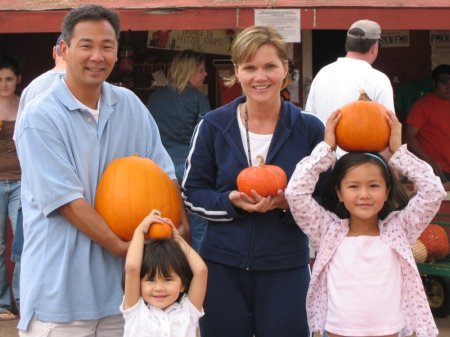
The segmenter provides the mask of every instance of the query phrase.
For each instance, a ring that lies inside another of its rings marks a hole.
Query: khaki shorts
[[[27,331],[23,331],[19,330],[19,336],[22,337],[100,337],[122,337],[124,332],[124,322],[122,314],[110,316],[97,320],[93,320],[75,321],[67,323],[59,323],[39,321],[33,318]]]

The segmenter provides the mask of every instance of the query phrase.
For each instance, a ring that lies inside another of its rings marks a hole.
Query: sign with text
[[[450,47],[450,31],[445,31],[433,30],[431,31],[430,32],[430,38],[429,38],[431,47],[432,46],[443,46]]]
[[[286,42],[301,42],[300,31],[300,9],[255,9],[255,25],[270,26],[276,28]]]
[[[235,35],[235,31],[231,29],[225,30],[187,30],[149,31],[148,33],[147,48],[154,48],[180,50],[191,49],[203,53],[217,54],[226,55],[230,54],[231,43]]]
[[[381,40],[382,44],[381,45],[383,48],[388,47],[409,47],[410,43],[410,38],[409,31],[407,30],[397,30],[393,31],[383,31],[382,35],[381,36]]]

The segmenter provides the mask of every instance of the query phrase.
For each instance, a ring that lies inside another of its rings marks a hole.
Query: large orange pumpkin
[[[239,191],[251,196],[251,190],[255,190],[260,195],[265,197],[268,196],[276,196],[279,189],[284,190],[287,185],[287,175],[281,167],[274,165],[268,165],[264,164],[263,158],[258,155],[259,164],[256,166],[249,167],[242,170],[237,177],[237,186]]]
[[[444,228],[437,224],[429,224],[422,233],[419,238],[419,239],[426,247],[428,254],[428,260],[432,261],[435,260],[439,260],[445,258],[449,253],[450,248],[448,239],[447,234]]]
[[[336,141],[337,145],[344,150],[349,152],[354,151],[363,151],[378,152],[383,150],[389,145],[390,131],[390,127],[386,119],[387,111],[385,107],[381,104],[371,100],[363,90],[362,90],[358,101],[352,102],[345,105],[340,108],[341,113],[341,117],[335,129]]]
[[[105,170],[98,184],[95,202],[95,208],[114,232],[125,241],[131,240],[135,229],[138,225],[153,208],[159,210],[162,216],[170,219],[178,227],[181,216],[181,199],[179,192],[167,174],[156,164],[150,159],[137,156],[130,156],[113,160]],[[146,239],[151,237],[147,234]]]

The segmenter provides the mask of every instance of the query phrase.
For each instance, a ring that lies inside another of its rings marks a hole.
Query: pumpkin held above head
[[[341,113],[341,117],[335,129],[336,141],[337,145],[344,150],[349,152],[354,151],[358,151],[379,152],[385,149],[389,145],[390,131],[390,127],[386,118],[387,114],[387,109],[381,104],[370,99],[363,89],[360,94],[359,100],[346,104],[340,108]]]
[[[130,156],[113,160],[105,170],[98,184],[95,200],[95,208],[104,219],[113,232],[126,241],[131,240],[135,229],[153,208],[159,210],[162,216],[170,219],[178,228],[181,217],[181,198],[179,192],[167,174],[156,164],[150,159],[137,156]],[[161,236],[163,232],[169,238],[167,226],[171,228],[167,223],[163,226],[152,224],[146,238],[151,238],[151,233],[157,232]]]
[[[287,175],[281,167],[274,165],[265,165],[262,157],[258,155],[259,164],[256,166],[247,167],[240,172],[237,178],[237,186],[239,191],[251,196],[251,190],[255,190],[260,195],[264,197],[277,195],[278,189],[284,190],[287,185]]]

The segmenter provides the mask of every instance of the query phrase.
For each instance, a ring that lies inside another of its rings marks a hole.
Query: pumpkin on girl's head
[[[159,210],[162,216],[171,219],[176,226],[180,224],[181,212],[181,198],[179,192],[167,174],[156,164],[150,159],[137,156],[130,156],[113,160],[105,170],[98,184],[95,200],[95,208],[112,230],[122,239],[126,241],[131,240],[135,229],[153,208]],[[147,234],[146,239],[151,238]]]
[[[249,167],[242,170],[237,177],[237,186],[239,191],[251,196],[251,190],[255,190],[260,195],[264,197],[277,195],[278,189],[284,190],[287,185],[287,175],[281,167],[274,165],[268,165],[264,164],[263,158],[258,155],[259,164],[256,166]]]
[[[172,227],[169,224],[165,223],[155,223],[157,222],[150,224],[149,230],[147,236],[152,239],[162,239],[171,238],[173,233]]]
[[[366,93],[362,90],[358,101],[352,102],[345,105],[340,108],[341,113],[341,117],[336,126],[335,132],[337,145],[344,150],[349,152],[354,151],[361,151],[378,152],[383,150],[388,146],[390,137],[390,127],[386,118],[387,114],[386,108],[380,103],[370,100]]]
[[[444,228],[437,224],[429,224],[422,233],[419,238],[419,239],[426,247],[428,254],[428,260],[439,260],[445,258],[449,253],[450,248],[448,239],[447,234]]]

